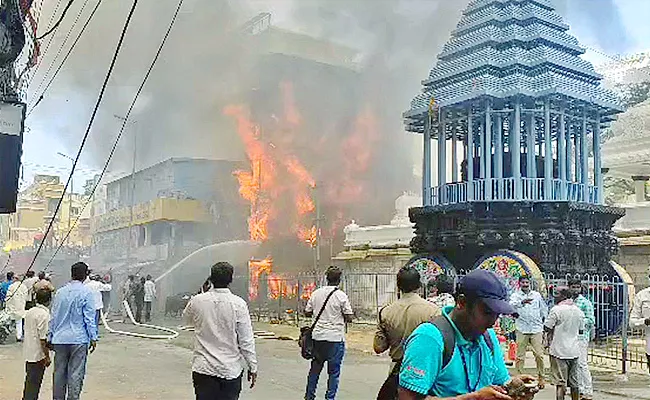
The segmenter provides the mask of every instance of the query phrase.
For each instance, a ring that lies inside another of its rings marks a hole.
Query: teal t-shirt
[[[450,360],[446,367],[441,371],[444,345],[441,332],[431,323],[422,324],[412,333],[405,343],[405,352],[400,372],[400,386],[419,394],[440,397],[452,397],[469,393],[491,385],[505,385],[510,378],[496,335],[492,329],[488,330],[493,346],[493,352],[488,346],[483,335],[475,342],[466,341],[452,322],[453,327],[456,334],[456,347]],[[454,307],[445,307],[442,314],[449,319],[448,315]],[[466,367],[464,367],[461,352],[465,357]],[[467,377],[469,374],[469,386]]]

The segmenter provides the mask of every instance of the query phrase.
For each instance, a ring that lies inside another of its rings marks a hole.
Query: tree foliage
[[[649,99],[650,97],[650,81],[643,81],[627,84],[621,84],[616,87],[621,93],[623,102],[625,107],[629,108],[639,104]]]

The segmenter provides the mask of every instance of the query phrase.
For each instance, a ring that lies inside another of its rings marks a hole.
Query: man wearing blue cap
[[[489,400],[493,399],[512,400],[512,395],[516,394],[518,399],[532,399],[537,389],[524,387],[523,382],[531,382],[534,378],[527,376],[511,379],[505,364],[503,355],[492,327],[500,315],[515,315],[515,309],[510,305],[506,286],[497,275],[489,271],[477,269],[465,276],[458,285],[456,296],[456,306],[443,308],[441,317],[431,322],[420,325],[407,340],[400,376],[399,400],[417,400],[432,396],[439,399],[457,399],[461,400],[480,399]]]

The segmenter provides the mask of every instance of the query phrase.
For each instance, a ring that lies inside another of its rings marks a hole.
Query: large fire
[[[310,126],[298,106],[292,83],[284,80],[279,86],[279,110],[261,116],[256,108],[254,119],[251,107],[242,104],[226,106],[223,112],[234,120],[238,134],[244,146],[251,168],[234,172],[240,185],[239,193],[250,205],[248,224],[250,240],[264,242],[277,237],[295,237],[306,246],[317,247],[320,236],[325,234],[331,237],[340,232],[348,216],[350,206],[362,204],[369,199],[366,181],[371,162],[373,148],[378,139],[378,125],[371,109],[366,107],[348,123],[350,128],[340,133],[340,123],[333,123],[329,126]],[[251,261],[249,265],[251,280],[251,298],[257,298],[260,275],[265,272],[271,297],[279,295],[286,296],[296,295],[297,288],[279,287],[280,277],[273,274],[273,260],[269,257],[263,260]],[[316,216],[316,196],[327,207],[328,215]],[[317,218],[322,229],[317,228]]]
[[[307,165],[331,178],[318,183],[321,201],[335,207],[327,217],[329,235],[341,228],[348,206],[361,204],[368,199],[365,176],[369,170],[374,146],[378,139],[378,125],[374,114],[369,107],[364,107],[354,120],[346,135],[325,132],[318,134],[306,131],[303,117],[297,105],[292,84],[285,81],[280,84],[281,102],[281,112],[271,115],[271,119],[263,127],[253,119],[250,108],[245,105],[229,105],[224,110],[224,114],[233,118],[250,163],[250,169],[236,172],[240,195],[251,204],[251,213],[248,221],[250,239],[263,242],[274,236],[294,235],[302,242],[314,247],[318,232],[315,225],[315,192],[317,182]]]

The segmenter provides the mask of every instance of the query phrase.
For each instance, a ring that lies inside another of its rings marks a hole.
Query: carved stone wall
[[[589,273],[608,273],[609,261],[618,250],[618,241],[612,232],[612,225],[625,214],[623,209],[604,206],[561,202],[532,203],[526,202],[500,202],[494,203],[478,202],[444,206],[411,208],[409,213],[410,219],[415,225],[415,236],[411,242],[411,251],[416,254],[442,253],[457,269],[470,269],[479,258],[486,254],[502,249],[516,250],[530,256],[543,272],[561,275],[572,272]]]

